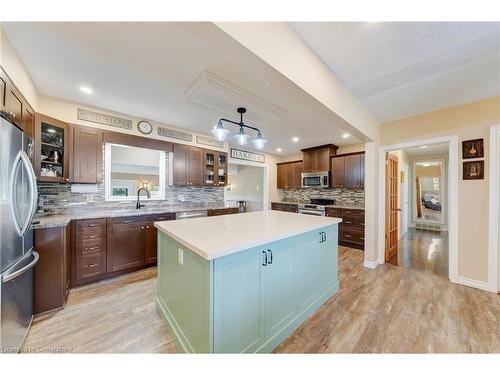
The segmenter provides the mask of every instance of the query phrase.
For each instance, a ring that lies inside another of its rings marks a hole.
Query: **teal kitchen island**
[[[156,307],[177,341],[179,350],[191,353],[236,353],[271,352],[338,290],[338,225],[342,219],[275,211],[264,211],[175,221],[155,222],[158,231],[158,266]]]

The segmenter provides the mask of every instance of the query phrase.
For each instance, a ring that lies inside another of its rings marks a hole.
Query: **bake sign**
[[[261,163],[265,163],[265,156],[266,155],[257,153],[231,148],[231,152],[230,154],[231,158]]]

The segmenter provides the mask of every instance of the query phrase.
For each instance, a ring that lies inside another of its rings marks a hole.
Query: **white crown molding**
[[[233,96],[242,98],[242,102],[251,102],[257,107],[266,112],[276,119],[282,118],[289,112],[261,97],[256,95],[245,89],[205,69],[185,91],[186,96],[191,100],[199,104],[230,116],[234,116],[235,112],[229,112],[220,108],[215,107],[209,104],[194,98],[194,96],[204,85],[213,87],[223,91]]]

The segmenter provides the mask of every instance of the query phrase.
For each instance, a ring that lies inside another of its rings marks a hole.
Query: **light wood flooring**
[[[372,270],[362,267],[363,251],[339,247],[339,264],[340,290],[274,351],[278,353],[392,353],[500,352],[500,295],[450,283],[446,278],[427,272],[386,264]],[[87,353],[137,353],[156,352],[171,353],[176,351],[171,335],[155,312],[154,299],[156,288],[155,276],[157,271],[153,268],[97,284],[71,290],[66,308],[50,316],[35,321],[26,341],[26,346],[52,348],[63,347],[72,352]]]
[[[398,256],[391,259],[391,263],[409,268],[431,272],[446,277],[448,276],[449,260],[448,237],[448,232],[437,232],[418,230],[414,228],[408,228],[408,230],[399,241],[398,248]]]

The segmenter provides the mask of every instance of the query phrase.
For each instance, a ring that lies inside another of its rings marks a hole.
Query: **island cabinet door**
[[[281,331],[292,319],[295,313],[294,298],[294,239],[288,239],[271,244],[265,248],[267,259],[267,266],[264,267],[264,275],[263,291],[265,311],[265,335],[267,340],[273,337]]]
[[[295,295],[296,311],[301,312],[310,307],[314,304],[329,290],[336,287],[338,282],[337,273],[337,255],[338,225],[333,225],[328,227],[301,235],[297,239],[295,251]]]
[[[214,319],[213,327],[214,337],[214,353],[230,353],[255,352],[264,343],[264,326],[262,316],[263,309],[262,284],[262,276],[265,266],[265,248],[255,248],[214,260]]]

